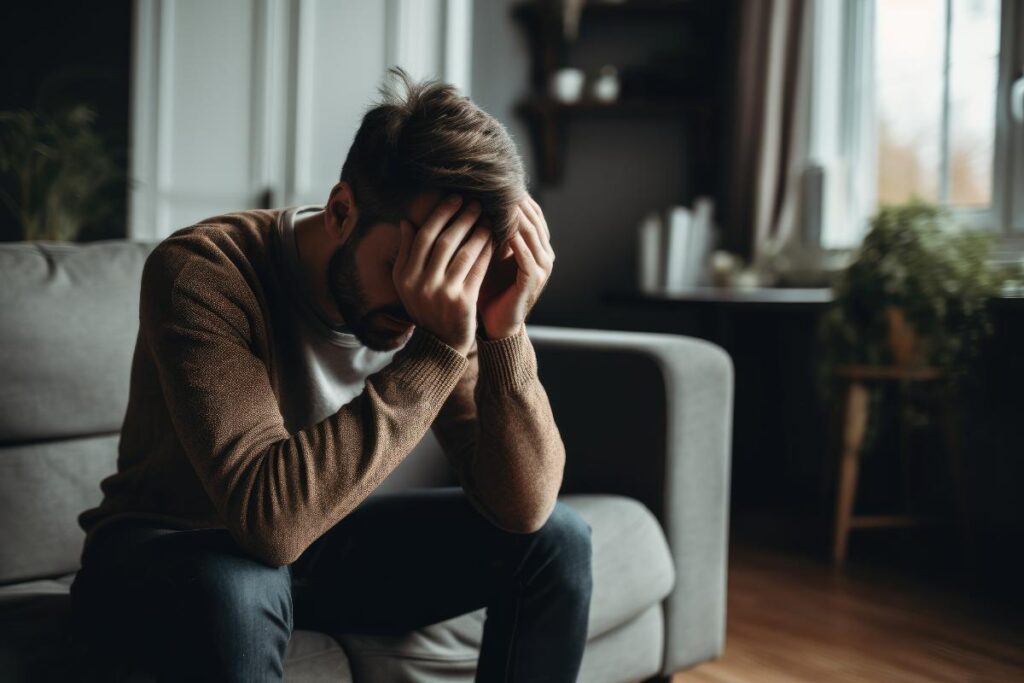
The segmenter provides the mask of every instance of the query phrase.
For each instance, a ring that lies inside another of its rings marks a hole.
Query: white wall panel
[[[211,189],[232,194],[245,193],[249,188],[253,146],[252,70],[258,61],[254,59],[254,0],[175,0],[174,25],[170,28],[173,66],[172,85],[174,95],[165,111],[170,120],[169,128],[173,143],[168,151],[170,155],[169,184],[179,192],[205,194]],[[214,148],[209,145],[212,140],[218,141]]]
[[[297,36],[298,45],[296,73],[298,80],[295,92],[295,124],[292,146],[294,157],[294,181],[289,204],[323,203],[337,179],[345,156],[368,105],[378,97],[377,90],[386,68],[385,41],[387,2],[338,2],[334,0],[300,0]]]
[[[177,229],[211,215],[257,204],[266,184],[260,173],[268,150],[263,141],[263,108],[258,101],[267,63],[259,57],[266,49],[266,9],[274,0],[139,0],[136,4],[136,20],[131,202],[130,231],[135,238],[163,237]]]
[[[399,63],[415,77],[441,77],[468,88],[471,2],[465,0],[135,0],[130,235],[138,239],[164,237],[175,230],[212,215],[264,205],[323,204],[336,178],[367,107],[379,97],[378,89],[389,65]]]

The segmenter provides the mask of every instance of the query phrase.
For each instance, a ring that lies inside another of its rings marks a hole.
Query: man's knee
[[[171,533],[136,547],[126,567],[83,569],[84,581],[73,591],[82,640],[95,652],[98,666],[107,666],[115,657],[142,671],[159,674],[171,680],[196,680],[243,681],[281,678],[284,654],[293,626],[290,567],[270,567],[242,553],[225,534],[206,531]]]
[[[180,587],[186,600],[198,613],[197,618],[207,617],[214,620],[214,624],[240,633],[259,623],[260,619],[272,619],[277,626],[285,628],[290,633],[293,623],[290,568],[286,566],[271,567],[240,553],[222,554],[199,553],[186,559]]]
[[[177,645],[168,648],[158,647],[157,666],[172,678],[227,681],[278,680],[283,676],[283,658],[293,627],[293,614],[290,567],[271,567],[241,553],[204,552],[200,550],[182,558],[176,572],[171,599],[177,601]]]
[[[576,510],[566,503],[558,501],[547,521],[535,534],[537,541],[550,558],[551,569],[556,572],[560,581],[569,587],[576,589],[589,597],[592,587],[592,527]]]

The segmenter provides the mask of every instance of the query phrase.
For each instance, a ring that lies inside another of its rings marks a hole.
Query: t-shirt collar
[[[298,252],[294,226],[295,220],[304,214],[323,211],[323,207],[315,205],[304,205],[288,208],[280,213],[276,226],[282,247],[285,273],[293,299],[305,322],[317,333],[339,346],[356,347],[363,345],[347,325],[333,325],[321,315],[313,303],[315,299],[313,293],[308,286]]]

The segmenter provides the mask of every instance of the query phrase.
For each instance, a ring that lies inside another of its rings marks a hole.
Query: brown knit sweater
[[[486,340],[479,335],[467,357],[419,326],[387,366],[367,378],[363,393],[317,424],[289,434],[283,423],[275,378],[272,330],[284,317],[281,274],[274,264],[270,234],[279,212],[257,210],[218,216],[175,232],[153,249],[144,266],[141,285],[140,326],[132,364],[130,394],[119,445],[118,472],[102,481],[103,503],[78,517],[89,543],[104,525],[116,519],[145,518],[177,528],[226,527],[249,553],[271,565],[290,564],[313,542],[366,498],[432,427],[472,504],[495,525],[520,534],[538,529],[552,511],[562,480],[565,452],[545,391],[538,378],[535,352],[525,330],[504,339]]]

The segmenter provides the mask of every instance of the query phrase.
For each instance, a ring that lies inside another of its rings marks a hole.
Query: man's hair
[[[474,198],[480,202],[483,214],[490,219],[496,245],[502,244],[516,233],[516,203],[526,189],[526,175],[515,144],[502,124],[463,95],[453,85],[433,80],[414,82],[402,67],[391,67],[387,74],[396,76],[404,87],[404,93],[397,92],[386,83],[378,89],[384,100],[374,104],[365,114],[341,170],[340,179],[350,183],[360,215],[356,231],[361,237],[372,224],[382,221],[397,223],[417,194],[427,191],[462,194],[465,205]]]

